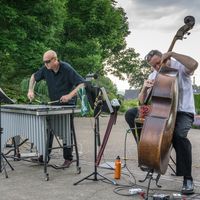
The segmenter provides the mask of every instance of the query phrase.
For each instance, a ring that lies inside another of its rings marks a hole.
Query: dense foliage
[[[38,68],[41,63],[42,55],[44,51],[50,48],[57,49],[60,44],[60,36],[63,31],[63,24],[65,20],[66,16],[65,11],[66,0],[44,0],[28,1],[24,0],[18,1],[6,0],[2,0],[0,10],[0,19],[1,17],[0,26],[0,64],[1,66],[0,71],[0,75],[1,83],[17,84],[26,76],[30,76],[31,73]]]
[[[42,56],[45,51],[49,49],[55,50],[58,54],[59,59],[69,62],[84,78],[87,73],[100,72],[104,74],[108,71],[122,79],[126,78],[130,84],[136,87],[140,87],[146,73],[146,69],[142,67],[142,62],[134,49],[127,49],[125,38],[129,34],[127,18],[123,9],[116,6],[115,0],[37,0],[33,1],[27,0],[1,0],[0,17],[0,86],[10,95],[23,101],[25,97],[18,95],[21,90],[21,84],[24,89],[23,83],[27,86],[26,79],[42,65]]]
[[[106,0],[49,0],[23,1],[1,0],[0,15],[1,20],[0,25],[0,39],[1,81],[8,81],[17,82],[25,76],[29,75],[37,69],[41,63],[44,51],[48,49],[56,49],[60,58],[70,62],[83,76],[90,71],[99,70],[99,68],[103,68],[102,64],[103,60],[109,57],[112,52],[117,51],[125,47],[125,38],[128,34],[128,25],[126,21],[125,14],[122,9],[114,7],[114,1]],[[6,71],[8,73],[2,73]]]
[[[67,9],[68,17],[64,25],[64,32],[62,40],[62,45],[60,49],[60,53],[62,58],[69,61],[72,65],[76,67],[83,76],[90,72],[94,72],[99,71],[104,69],[103,62],[116,52],[118,52],[122,49],[126,47],[125,38],[129,33],[128,30],[128,25],[123,10],[114,6],[114,1],[104,0],[80,0],[78,1],[74,0],[70,0],[67,5]]]
[[[146,79],[151,70],[146,63],[146,62],[140,59],[139,58],[139,54],[135,52],[136,51],[132,48],[128,48],[130,49],[124,49],[116,53],[109,57],[109,59],[107,61],[107,71],[123,80],[128,80],[130,86],[134,86],[135,88],[139,88],[143,85],[144,79]]]

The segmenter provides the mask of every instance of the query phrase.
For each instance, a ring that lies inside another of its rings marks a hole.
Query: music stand
[[[1,147],[1,136],[3,132],[3,128],[1,126],[1,104],[3,103],[12,104],[15,102],[7,96],[1,88],[0,89],[0,173],[2,173],[3,169],[5,173],[5,177],[8,178],[8,175],[6,169],[6,164],[4,164],[4,159],[6,163],[10,166],[11,170],[15,170],[14,169],[9,162],[3,153],[2,154]]]
[[[85,180],[90,180],[97,181],[101,179],[96,178],[99,176],[103,179],[100,180],[105,180],[104,179],[108,181],[112,184],[117,185],[116,182],[104,176],[97,171],[97,164],[96,166],[97,158],[97,140],[99,144],[100,143],[99,128],[99,116],[102,111],[107,112],[109,111],[112,114],[114,111],[107,96],[106,92],[104,88],[95,87],[91,87],[92,86],[90,85],[86,85],[86,90],[88,98],[88,100],[91,106],[94,110],[94,117],[95,121],[94,128],[94,170],[92,173],[78,181],[73,184],[76,185]],[[88,90],[87,86],[89,86],[90,87]],[[89,178],[92,177],[93,175],[93,178]]]

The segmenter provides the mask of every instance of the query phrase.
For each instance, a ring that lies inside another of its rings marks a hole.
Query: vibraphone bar
[[[71,130],[70,123],[70,114],[80,111],[74,106],[61,106],[39,105],[15,104],[11,104],[7,105],[3,105],[1,108],[1,120],[3,130],[2,139],[1,152],[6,144],[9,138],[19,135],[29,139],[33,143],[37,150],[39,154],[45,155],[44,172],[48,180],[47,166],[48,146],[47,142],[47,138],[49,131],[53,130],[54,133],[58,138],[63,140],[63,144],[65,144],[68,146],[72,146],[71,142],[72,140]]]

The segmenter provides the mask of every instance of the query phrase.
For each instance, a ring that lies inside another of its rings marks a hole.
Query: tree
[[[39,63],[41,63],[42,55],[44,51],[50,48],[57,48],[60,44],[60,35],[63,30],[63,24],[66,16],[66,12],[65,5],[67,1],[65,0],[37,0],[33,1],[21,0],[20,3],[16,1],[12,0],[2,0],[0,10],[0,19],[1,17],[0,26],[0,56],[1,60],[0,62],[1,66],[0,71],[1,77],[1,84],[4,83],[15,84],[15,85],[21,81],[23,77],[28,76],[34,71],[38,68]]]
[[[23,79],[28,77],[37,70],[41,63],[43,53],[49,49],[53,49],[57,52],[60,59],[67,61],[84,77],[88,73],[99,71],[104,71],[107,66],[107,61],[109,58],[122,59],[121,52],[123,55],[125,64],[122,62],[120,67],[113,62],[109,62],[109,66],[117,76],[122,77],[120,73],[130,74],[131,62],[125,62],[127,52],[129,56],[136,56],[138,55],[129,53],[131,50],[125,50],[126,46],[125,38],[129,34],[127,18],[123,9],[116,7],[116,2],[113,0],[37,0],[33,1],[23,0],[19,2],[12,0],[1,0],[0,15],[1,19],[0,24],[0,62],[1,66],[0,71],[0,83],[15,89]],[[136,61],[134,67],[138,64]],[[132,69],[131,73],[135,72]]]
[[[104,87],[108,95],[110,100],[113,100],[111,99],[116,98],[117,90],[117,89],[116,85],[112,83],[112,82],[108,77],[100,76],[99,78],[93,81],[92,81],[94,85],[95,85],[101,88],[102,87]]]
[[[150,69],[147,64],[143,60],[139,59],[139,54],[135,52],[136,51],[132,48],[128,48],[128,49],[121,50],[121,51],[113,55],[108,59],[106,63],[108,67],[107,66],[107,71],[123,80],[128,80],[128,83],[136,88],[140,88],[150,71]]]
[[[88,73],[98,71],[104,68],[103,63],[105,59],[106,59],[115,52],[118,52],[126,46],[125,37],[129,34],[128,27],[127,19],[123,10],[115,7],[115,2],[110,0],[69,0],[67,6],[67,10],[68,16],[64,28],[65,30],[62,41],[63,45],[60,50],[62,58],[69,61],[79,72],[81,74],[84,76]]]

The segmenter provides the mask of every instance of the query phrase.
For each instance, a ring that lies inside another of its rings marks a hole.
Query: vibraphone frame
[[[81,111],[74,106],[61,106],[39,105],[15,104],[9,104],[7,105],[1,105],[1,117],[3,130],[4,134],[2,134],[2,143],[0,151],[2,151],[4,146],[9,138],[13,137],[17,135],[23,136],[30,139],[36,146],[39,153],[44,155],[44,169],[45,179],[49,181],[49,175],[47,171],[48,161],[48,156],[50,132],[52,132],[61,139],[64,140],[67,146],[73,147],[72,140],[72,136],[76,152],[77,170],[80,170],[79,163],[79,158],[74,127],[73,124],[73,114]]]

